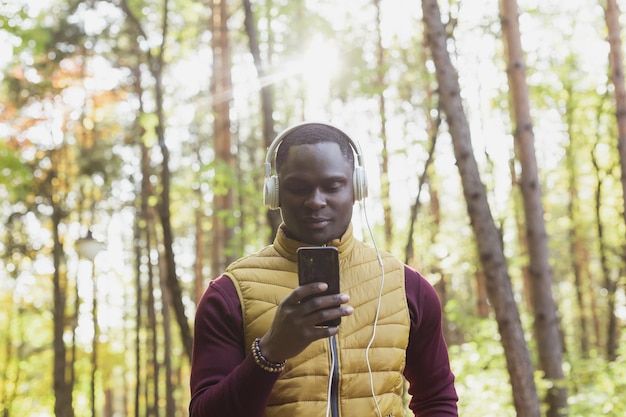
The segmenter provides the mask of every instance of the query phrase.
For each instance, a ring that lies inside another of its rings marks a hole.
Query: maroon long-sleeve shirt
[[[280,374],[267,372],[257,366],[251,354],[245,350],[241,305],[235,287],[228,277],[222,276],[211,282],[199,304],[196,312],[190,386],[191,390],[190,417],[228,416],[233,417],[259,417],[263,415],[270,393]],[[450,368],[448,354],[441,327],[441,305],[435,290],[417,271],[405,266],[405,285],[411,323],[404,376],[409,383],[410,407],[417,417],[444,417],[457,416],[457,396],[454,386],[454,376]]]

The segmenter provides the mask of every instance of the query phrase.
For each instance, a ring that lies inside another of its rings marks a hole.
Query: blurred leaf
[[[11,200],[16,201],[22,200],[29,192],[33,184],[33,176],[31,170],[19,159],[19,154],[8,147],[4,142],[0,142],[0,185],[4,186],[8,192]]]

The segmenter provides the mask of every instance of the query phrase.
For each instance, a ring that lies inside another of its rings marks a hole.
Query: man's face
[[[353,205],[353,169],[351,164],[341,153],[338,144],[330,142],[291,146],[286,160],[279,171],[279,196],[281,213],[288,232],[297,240],[314,245],[322,245],[342,236],[351,221]]]

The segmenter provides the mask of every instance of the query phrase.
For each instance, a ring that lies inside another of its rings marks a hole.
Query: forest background
[[[195,305],[209,280],[219,275],[229,262],[270,242],[280,217],[262,205],[265,149],[279,130],[306,119],[328,120],[344,128],[362,146],[371,196],[355,208],[356,231],[368,242],[367,218],[377,244],[421,271],[438,290],[444,309],[444,325],[460,400],[461,416],[625,416],[626,231],[624,216],[626,113],[621,32],[623,1],[493,0],[449,1],[370,0],[332,1],[317,0],[197,1],[182,0],[40,1],[1,0],[0,5],[0,355],[0,409],[3,416],[187,416],[189,365]]]

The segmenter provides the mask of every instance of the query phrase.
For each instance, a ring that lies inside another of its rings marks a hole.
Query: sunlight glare
[[[325,114],[323,110],[329,98],[330,80],[336,75],[339,68],[339,61],[337,48],[330,40],[318,38],[313,40],[309,46],[305,51],[299,63],[300,70],[305,88],[307,102],[305,111],[307,117],[323,117]]]

